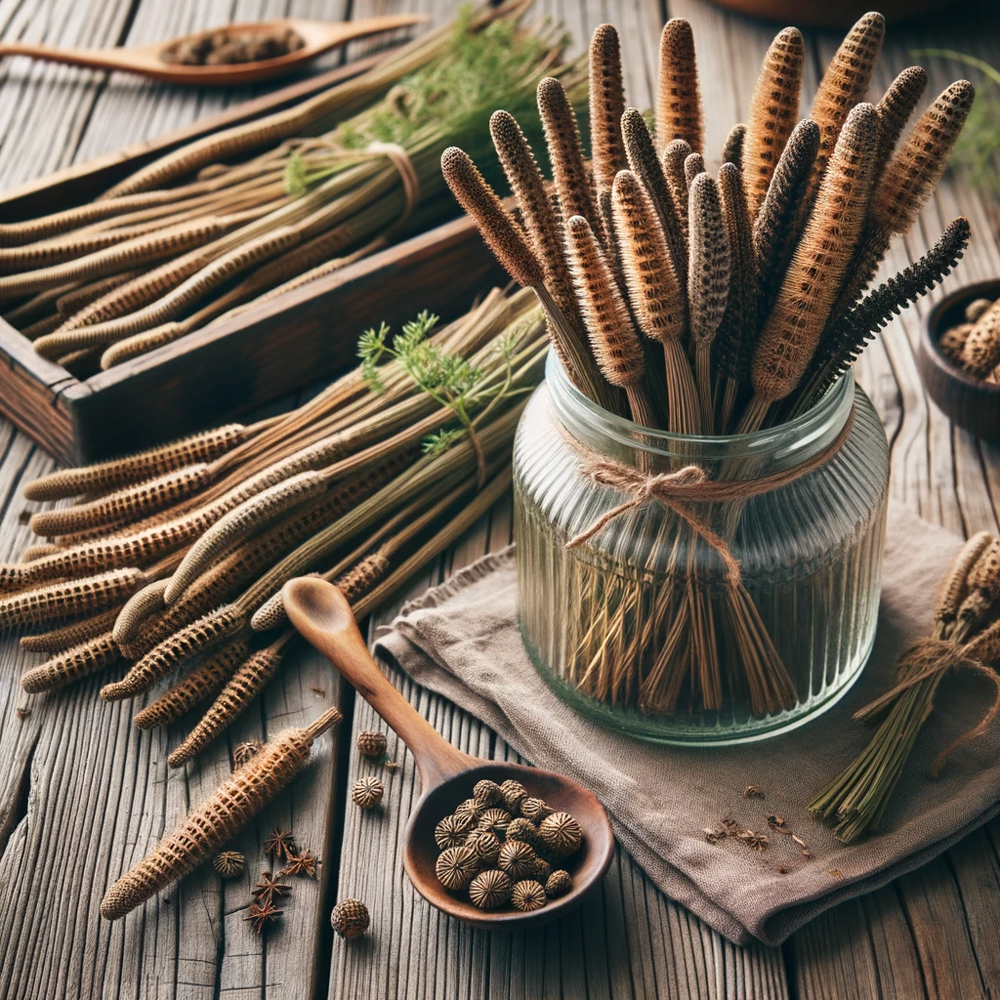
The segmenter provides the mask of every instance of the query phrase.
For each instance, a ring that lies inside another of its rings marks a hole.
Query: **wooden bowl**
[[[983,440],[1000,443],[1000,385],[986,383],[959,370],[940,350],[938,340],[945,331],[963,320],[964,309],[973,299],[986,298],[992,301],[1000,297],[1000,278],[967,285],[943,298],[930,313],[921,341],[917,359],[918,368],[929,396],[952,421]]]
[[[784,24],[792,24],[804,27],[848,28],[861,16],[869,10],[875,9],[883,13],[888,21],[903,21],[944,9],[948,6],[948,0],[888,0],[874,5],[868,0],[713,0],[717,5],[744,14]]]

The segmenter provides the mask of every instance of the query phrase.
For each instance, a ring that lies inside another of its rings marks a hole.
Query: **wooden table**
[[[192,766],[168,774],[165,757],[184,729],[140,734],[131,726],[131,703],[106,704],[97,697],[101,677],[56,697],[27,698],[16,683],[27,659],[9,636],[0,647],[0,997],[44,1000],[81,997],[264,998],[633,998],[781,997],[826,998],[980,998],[1000,992],[1000,822],[987,826],[935,861],[882,890],[839,906],[798,932],[780,949],[735,946],[653,888],[627,854],[619,853],[598,897],[579,912],[538,933],[487,935],[443,918],[415,896],[401,870],[398,845],[416,790],[413,763],[401,745],[389,744],[400,768],[391,775],[381,816],[345,807],[345,787],[370,768],[351,751],[355,734],[376,722],[317,655],[303,654],[274,681],[256,707]],[[224,883],[204,869],[114,926],[99,920],[97,907],[107,885],[228,772],[232,744],[313,718],[333,698],[348,718],[311,767],[235,846],[246,852],[253,880],[263,866],[262,840],[274,826],[287,826],[324,861],[318,883],[297,880],[280,931],[258,938],[244,921],[249,879]],[[181,90],[16,59],[0,65],[0,182],[6,187],[218,110],[227,98],[217,93]],[[927,518],[963,534],[996,527],[1000,501],[1000,452],[955,429],[925,398],[913,361],[923,306],[897,320],[865,355],[860,375],[883,417],[892,447],[893,491]],[[369,0],[37,0],[0,2],[1,37],[70,45],[139,44],[225,22],[288,15],[334,19],[417,5],[441,20],[454,12],[453,0],[420,0],[409,5]],[[741,118],[773,28],[719,11],[701,0],[670,0],[668,14],[688,17],[695,27],[708,120],[708,150],[720,151],[727,128]],[[649,106],[659,29],[666,14],[656,0],[543,0],[544,11],[562,17],[579,45],[602,19],[614,21],[624,36],[629,103]],[[909,241],[891,252],[893,270],[924,249],[952,216],[966,214],[976,233],[958,278],[966,282],[1000,275],[1000,254],[987,204],[971,189],[947,180]],[[876,84],[879,93],[919,45],[951,46],[1000,63],[999,16],[984,11],[891,29]],[[20,486],[54,467],[51,459],[8,425],[0,425],[0,560],[16,559],[27,543]],[[511,538],[510,507],[505,502],[371,623],[386,622],[405,599]],[[409,698],[451,741],[475,753],[505,757],[511,753],[491,732],[455,707],[396,678]],[[334,940],[328,918],[334,901],[345,894],[365,899],[372,913],[372,933],[356,943]],[[809,91],[838,41],[836,34],[807,32]],[[958,67],[929,61],[933,91],[963,73]]]

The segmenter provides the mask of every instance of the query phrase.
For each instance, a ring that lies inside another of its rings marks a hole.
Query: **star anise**
[[[270,836],[264,840],[263,847],[265,853],[269,856],[274,855],[279,859],[284,859],[297,852],[297,847],[291,830],[281,830],[275,829]]]
[[[276,907],[272,902],[269,901],[261,905],[255,903],[250,905],[248,913],[243,919],[252,921],[256,932],[260,935],[266,926],[271,923],[275,923],[277,919],[284,911]]]
[[[317,877],[317,867],[319,859],[307,850],[299,854],[288,854],[286,863],[279,871],[278,875],[302,875],[313,878]]]
[[[749,847],[759,852],[765,850],[770,842],[768,836],[751,830],[747,830],[735,836]]]
[[[269,871],[264,871],[252,892],[254,899],[260,904],[270,904],[274,898],[283,896],[291,891],[291,886],[280,881],[281,871],[274,878]]]

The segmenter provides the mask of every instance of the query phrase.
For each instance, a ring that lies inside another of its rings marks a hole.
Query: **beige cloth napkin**
[[[934,715],[925,726],[890,805],[881,832],[851,847],[837,843],[827,827],[811,819],[803,806],[862,749],[871,730],[850,718],[854,711],[890,687],[897,653],[930,631],[935,592],[961,540],[900,507],[890,511],[881,609],[875,650],[861,678],[845,699],[818,719],[786,735],[727,749],[680,749],[637,742],[589,721],[562,702],[537,674],[523,649],[515,614],[514,549],[486,557],[405,607],[391,627],[381,629],[375,646],[421,684],[443,695],[482,720],[533,765],[567,774],[592,789],[610,812],[618,839],[659,888],[738,944],[754,937],[775,946],[818,913],[846,899],[876,889],[933,857],[1000,812],[1000,727],[955,751],[938,780],[927,775],[934,755],[981,716],[991,694],[985,681],[966,671],[944,681]],[[712,845],[702,832],[727,817],[770,836],[770,846],[760,854],[732,837]],[[806,859],[792,838],[767,830],[766,814],[779,814],[814,856]],[[764,791],[765,799],[744,798],[743,789],[752,783]]]

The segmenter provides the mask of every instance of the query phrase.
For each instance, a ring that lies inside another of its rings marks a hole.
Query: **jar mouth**
[[[591,447],[607,451],[641,452],[666,458],[701,459],[707,462],[749,458],[765,458],[783,465],[805,461],[830,445],[842,431],[854,407],[854,376],[850,369],[806,412],[777,426],[739,435],[691,435],[650,428],[605,410],[586,396],[572,383],[554,351],[550,351],[546,363],[546,379],[556,414],[567,431]]]

